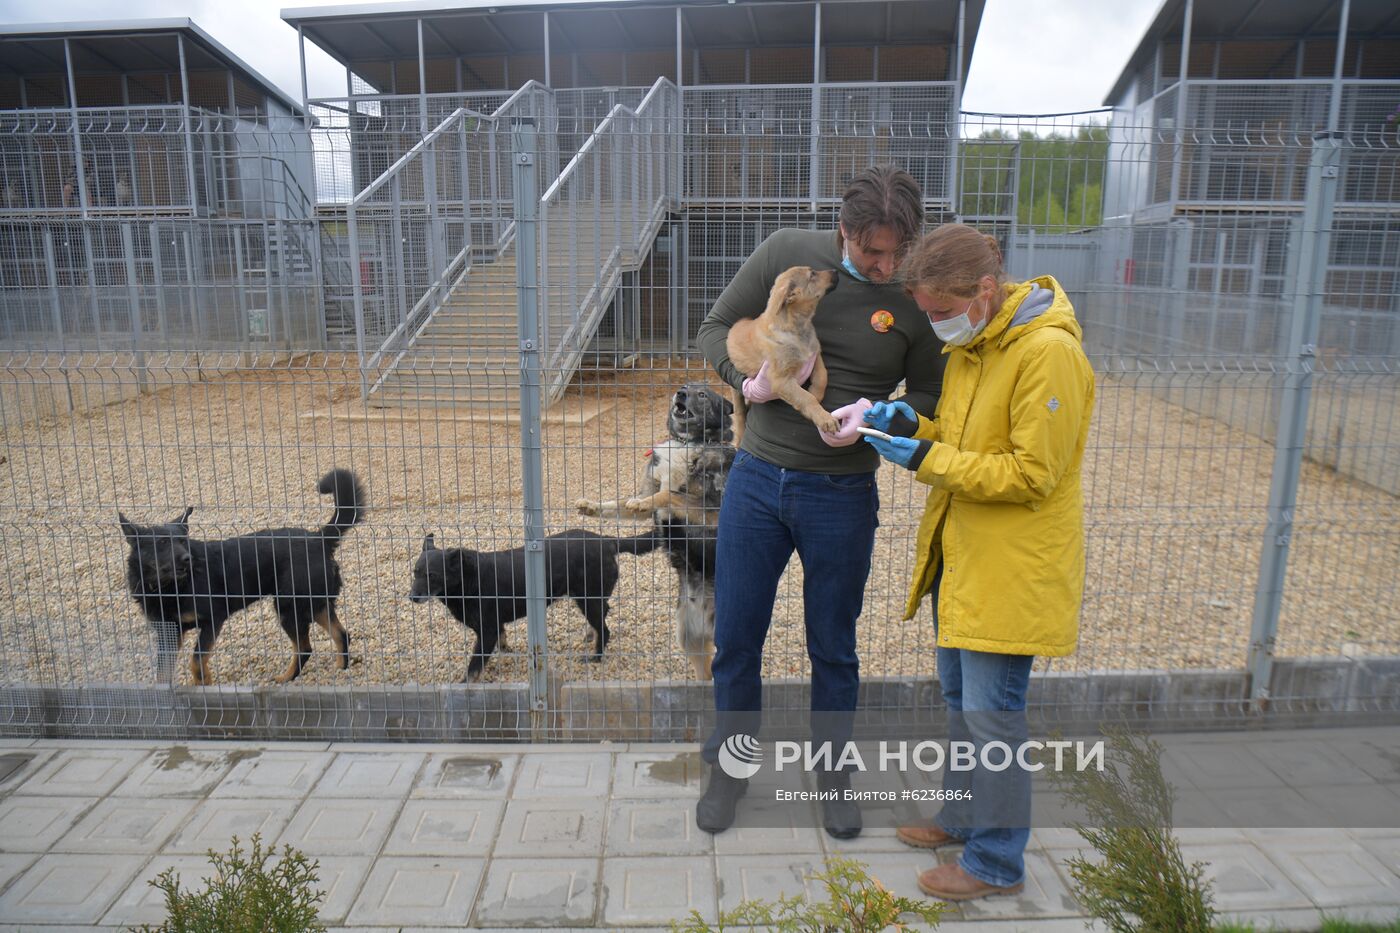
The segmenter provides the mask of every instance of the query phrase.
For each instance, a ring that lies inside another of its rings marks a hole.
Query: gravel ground
[[[353,665],[345,673],[334,668],[328,638],[314,632],[315,653],[302,679],[309,684],[389,684],[453,682],[463,674],[468,638],[440,605],[413,606],[406,598],[413,559],[427,530],[444,546],[509,547],[521,543],[520,426],[498,415],[366,409],[358,400],[358,373],[346,358],[317,355],[254,371],[174,374],[158,392],[78,412],[0,423],[0,678],[9,683],[145,683],[152,672],[149,629],[124,589],[125,546],[115,520],[118,507],[136,522],[167,520],[193,504],[192,533],[209,539],[282,524],[317,527],[331,512],[313,485],[333,465],[356,470],[368,488],[372,513],[339,550],[346,582],[339,609],[352,638]],[[1090,555],[1079,652],[1052,664],[1056,670],[1240,668],[1246,652],[1273,459],[1273,446],[1165,398],[1161,379],[1124,374],[1103,377],[1084,475]],[[1395,496],[1310,462],[1305,465],[1277,651],[1281,656],[1400,653],[1400,608],[1394,577],[1400,558],[1400,507]],[[695,361],[661,360],[658,368],[583,373],[543,428],[545,520],[550,532],[576,526],[617,534],[638,534],[642,524],[579,518],[570,506],[577,497],[611,497],[637,488],[648,447],[663,436],[669,394],[680,382],[707,377]],[[650,680],[691,676],[669,623],[676,582],[664,554],[621,558],[622,578],[613,600],[613,640],[601,665],[588,662],[592,633],[572,604],[550,607],[549,639],[558,674],[568,680]],[[881,469],[882,520],[859,638],[863,670],[869,675],[927,675],[934,664],[928,607],[909,622],[900,621],[923,494],[903,470]],[[217,683],[267,684],[286,667],[290,646],[269,606],[258,605],[231,620],[218,644],[212,665]],[[767,676],[805,675],[800,568],[794,562],[780,590],[764,669]],[[488,664],[485,681],[521,681],[527,676],[523,654],[507,652]],[[79,374],[77,396],[109,397],[118,377],[96,369]],[[524,622],[510,629],[512,649],[524,651]],[[1266,392],[1267,385],[1239,383],[1232,392]]]

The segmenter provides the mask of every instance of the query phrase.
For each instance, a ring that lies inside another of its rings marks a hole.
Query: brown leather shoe
[[[934,826],[902,826],[897,828],[896,838],[903,843],[912,847],[926,849],[937,849],[945,846],[961,844],[965,841],[944,832],[941,828]]]
[[[992,896],[1009,896],[1021,893],[1024,888],[1024,883],[1004,887],[987,884],[970,875],[954,861],[923,872],[918,877],[918,886],[925,895],[947,901],[963,901]]]

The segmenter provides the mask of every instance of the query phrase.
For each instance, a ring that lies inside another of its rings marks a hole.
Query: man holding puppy
[[[761,662],[779,580],[795,549],[803,565],[806,643],[812,667],[813,742],[833,742],[834,761],[849,735],[860,680],[855,633],[871,561],[879,505],[875,474],[880,459],[856,430],[873,400],[887,399],[904,380],[904,402],[931,418],[939,397],[942,367],[941,345],[911,298],[894,281],[896,266],[923,226],[922,191],[907,171],[882,165],[854,176],[843,196],[838,231],[781,229],[766,239],[742,266],[699,329],[698,341],[708,363],[751,405],[741,446],[728,476],[719,519],[716,567],[714,688],[718,722],[702,753],[711,766],[708,785],[696,808],[697,826],[713,834],[729,827],[748,782],[729,776],[716,764],[721,746],[733,735],[757,735],[761,719]],[[761,314],[777,276],[792,266],[839,270],[838,286],[821,300],[813,319],[829,381],[821,404],[840,422],[838,434],[825,434],[772,392],[764,371],[745,375],[727,358],[726,337],[736,321]],[[839,799],[850,775],[835,771],[818,775],[819,790],[838,792],[822,802],[824,828],[835,838],[849,838],[861,832],[861,814],[854,803]]]

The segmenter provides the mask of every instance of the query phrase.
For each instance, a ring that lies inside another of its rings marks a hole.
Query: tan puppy
[[[820,355],[820,346],[812,322],[819,300],[837,286],[837,274],[835,270],[816,271],[803,265],[786,269],[776,278],[766,309],[756,318],[741,320],[732,326],[727,337],[727,351],[730,359],[747,377],[757,374],[764,362],[768,362],[768,378],[774,392],[825,433],[837,433],[840,424],[819,404],[827,385],[828,374]],[[740,392],[735,392],[733,421],[736,447],[741,442],[748,404]],[[811,376],[810,391],[802,388],[797,378],[806,363],[815,354],[816,360]]]

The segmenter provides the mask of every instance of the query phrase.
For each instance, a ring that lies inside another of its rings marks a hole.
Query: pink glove
[[[829,434],[819,431],[819,436],[828,446],[837,447],[849,446],[862,438],[856,429],[863,424],[863,415],[873,407],[873,403],[864,397],[835,410],[831,414],[840,422],[840,428],[836,434]]]
[[[770,401],[778,397],[774,392],[768,378],[768,363],[766,359],[756,374],[745,379],[742,384],[742,395],[749,403],[762,403]],[[817,357],[815,353],[804,365],[798,374],[796,380],[799,385],[805,383],[810,376],[814,368]]]

